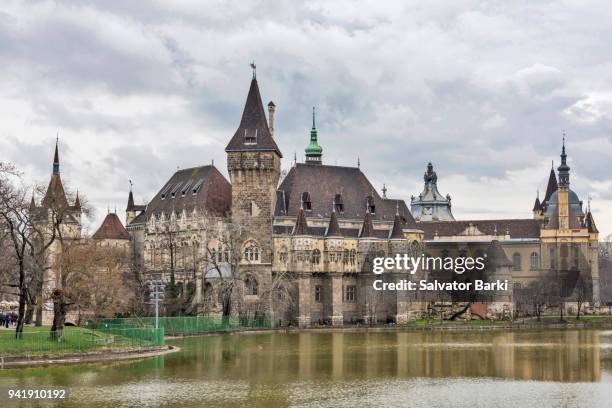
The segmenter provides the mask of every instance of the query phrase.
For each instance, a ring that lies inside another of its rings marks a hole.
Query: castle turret
[[[316,126],[315,112],[315,108],[313,106],[312,119],[312,128],[310,134],[310,142],[309,146],[305,150],[306,160],[306,164],[321,165],[322,163],[322,147],[318,145],[318,138]]]
[[[255,241],[261,248],[261,264],[270,264],[272,259],[272,241],[270,230],[272,224],[276,197],[276,190],[280,174],[280,161],[282,155],[271,134],[268,126],[256,76],[254,72],[239,126],[226,148],[228,169],[232,186],[232,220],[233,224],[240,227],[242,232],[242,239]]]
[[[453,221],[455,220],[451,210],[451,200],[450,195],[443,196],[438,190],[437,185],[437,175],[433,168],[432,162],[429,162],[424,177],[424,189],[421,194],[417,198],[413,196],[411,202],[411,210],[412,214],[417,221]]]

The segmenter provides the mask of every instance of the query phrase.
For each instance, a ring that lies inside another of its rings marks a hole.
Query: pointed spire
[[[366,211],[361,229],[359,236],[361,238],[374,237],[374,230],[372,221],[372,217],[368,208]]]
[[[394,218],[394,222],[390,234],[389,238],[392,239],[405,239],[403,232],[402,221],[401,217],[399,213],[399,202],[396,202],[396,213]]]
[[[29,209],[31,211],[35,210],[36,206],[34,195],[34,192],[32,195],[30,204]]]
[[[59,174],[59,157],[58,146],[59,140],[57,135],[56,137],[56,142],[54,155],[53,166],[53,174]]]
[[[537,192],[536,199],[532,211],[535,212],[539,212],[542,210],[542,206],[539,197],[539,189],[538,187]]]
[[[382,197],[383,199],[387,199],[387,194],[386,196],[387,191],[386,184],[383,184],[382,193]]]
[[[556,174],[554,168],[551,168],[550,175],[549,173],[549,178],[545,195],[543,200],[542,203],[547,203],[552,195],[558,188],[557,179]]]
[[[560,154],[561,160],[561,164],[558,168],[559,176],[559,182],[558,187],[569,188],[570,181],[569,176],[570,168],[567,164],[567,158],[565,142],[565,131],[563,131],[563,138],[561,156]]]
[[[303,205],[304,204],[302,204],[298,212],[295,225],[293,230],[292,235],[308,235],[308,228],[307,223],[304,212]]]
[[[589,209],[586,216],[586,225],[589,233],[597,233],[599,232],[595,224],[593,216],[589,207]]]
[[[358,155],[357,160],[357,168],[360,168],[360,159]]]
[[[321,158],[322,156],[322,147],[318,143],[318,138],[316,126],[315,107],[313,107],[312,116],[312,126],[310,134],[310,142],[309,146],[305,149],[306,159],[306,164],[315,164],[319,165],[322,164]]]
[[[75,210],[81,210],[81,205],[79,195],[78,189],[77,189],[75,202],[74,206]]]
[[[326,230],[325,236],[342,236],[342,234],[339,225],[336,212],[336,204],[334,199],[332,211],[328,225],[327,229]]]
[[[255,69],[253,66],[253,75],[239,126],[226,148],[226,152],[257,151],[275,151],[281,158],[282,155],[269,130],[263,104],[255,74]]]
[[[129,183],[130,187],[129,188],[128,202],[127,203],[126,211],[133,211],[134,209],[134,201],[132,189],[132,182],[130,178]]]

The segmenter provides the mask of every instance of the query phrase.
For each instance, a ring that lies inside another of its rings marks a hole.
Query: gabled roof
[[[406,228],[418,228],[404,200],[386,199],[381,198],[376,190],[359,168],[327,165],[311,165],[299,163],[292,167],[278,188],[274,216],[284,216],[295,217],[300,207],[303,193],[308,192],[311,200],[311,209],[305,211],[308,218],[328,219],[331,215],[332,206],[329,204],[335,202],[337,207],[341,204],[343,210],[337,209],[336,214],[339,220],[347,219],[356,220],[363,219],[366,211],[366,198],[371,195],[371,203],[375,208],[371,219],[389,221],[393,220],[397,209],[398,209]]]
[[[125,229],[118,216],[114,213],[108,213],[98,230],[94,233],[93,238],[96,239],[110,239],[129,240],[130,236],[126,229]]]
[[[258,87],[257,80],[253,78],[250,86],[239,127],[225,149],[226,152],[235,151],[275,151],[281,158],[282,155],[269,130],[262,101]],[[255,142],[247,141],[247,137],[252,139]]]
[[[194,210],[205,211],[218,216],[225,216],[231,211],[231,185],[219,171],[212,165],[196,167],[180,170],[174,173],[153,198],[146,207],[145,212],[136,217],[131,224],[135,224],[149,219],[153,215],[164,213],[167,217],[174,213],[185,211],[190,212]],[[139,210],[143,207],[133,206]]]

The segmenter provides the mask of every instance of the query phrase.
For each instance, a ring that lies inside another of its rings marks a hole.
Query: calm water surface
[[[69,387],[71,397],[61,406],[82,407],[190,407],[207,406],[246,407],[361,407],[365,406],[464,407],[612,407],[612,331],[567,331],[368,333],[304,333],[216,336],[193,338],[170,342],[182,348],[181,352],[136,362],[98,365],[10,370],[0,371],[0,387],[36,388]]]

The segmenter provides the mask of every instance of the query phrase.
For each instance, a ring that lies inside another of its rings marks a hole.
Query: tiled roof
[[[533,211],[541,211],[541,204],[539,198],[540,197],[536,197],[536,198],[532,212]]]
[[[292,234],[295,235],[305,235],[309,234],[309,229],[305,218],[303,209],[300,208],[300,209],[297,216],[295,225]]]
[[[330,217],[330,219],[325,235],[328,236],[340,236],[342,235],[338,222],[337,216],[335,211],[333,211]]]
[[[114,213],[108,213],[101,225],[98,229],[93,235],[93,239],[116,239],[129,240],[130,236],[126,229],[125,229],[118,216]]]
[[[51,177],[46,193],[42,201],[42,206],[46,208],[54,208],[63,209],[68,207],[68,203],[61,179],[60,174],[55,172]]]
[[[371,196],[374,207],[373,220],[393,221],[397,208],[402,217],[406,228],[416,228],[415,221],[403,200],[382,199],[369,181],[359,168],[323,165],[311,165],[298,163],[291,169],[278,188],[275,216],[284,216],[295,217],[301,205],[303,192],[308,192],[311,200],[310,210],[305,210],[307,217],[327,219],[331,216],[333,203],[336,203],[338,219],[363,219],[366,211],[367,196]],[[338,208],[340,204],[341,200],[342,209]]]
[[[281,158],[282,155],[269,130],[262,101],[258,87],[257,80],[253,78],[250,87],[239,127],[225,149],[226,152],[235,151],[275,151]]]
[[[372,222],[372,217],[370,213],[371,212],[366,212],[360,232],[360,238],[372,237],[376,236],[374,234],[374,230]]]
[[[538,221],[533,219],[502,219],[498,220],[476,220],[454,221],[442,221],[420,222],[417,226],[425,232],[425,239],[430,240],[437,236],[445,237],[458,235],[465,231],[470,225],[474,226],[485,235],[501,235],[509,234],[511,238],[539,238],[540,234],[540,225]]]
[[[159,215],[163,212],[167,217],[173,212],[177,213],[184,211],[191,212],[194,208],[200,211],[207,211],[218,216],[226,216],[231,210],[231,185],[219,171],[211,165],[178,170],[163,186],[146,207],[146,211],[135,218],[131,224],[135,224],[147,220],[153,215]]]

